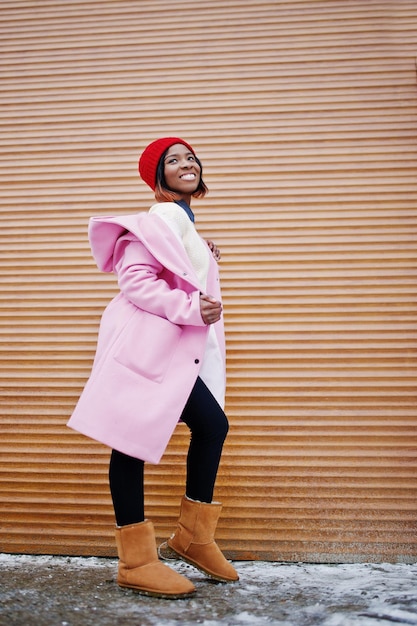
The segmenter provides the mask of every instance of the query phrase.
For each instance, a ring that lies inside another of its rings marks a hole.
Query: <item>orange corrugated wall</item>
[[[114,555],[114,523],[107,483],[108,449],[69,430],[65,425],[90,370],[101,312],[116,290],[115,278],[98,273],[90,254],[86,231],[89,216],[147,210],[153,197],[137,176],[136,163],[140,151],[152,138],[175,133],[190,141],[202,159],[210,195],[193,204],[201,233],[216,240],[224,254],[221,263],[228,345],[227,411],[231,425],[215,496],[225,504],[216,537],[227,555],[238,559],[325,561],[414,561],[417,555],[416,444],[416,251],[417,7],[414,1],[383,2],[206,0],[192,6],[185,2],[89,0],[60,3],[51,0],[4,2],[0,5],[1,86],[0,133],[0,336],[0,551],[15,552]],[[162,539],[172,531],[183,489],[187,431],[180,425],[160,465],[147,467],[147,512]]]

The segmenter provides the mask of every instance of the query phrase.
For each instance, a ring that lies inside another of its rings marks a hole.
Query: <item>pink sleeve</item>
[[[117,256],[114,268],[117,274],[119,287],[122,293],[138,308],[167,319],[173,323],[180,325],[204,326],[200,311],[200,292],[191,288],[189,293],[170,283],[162,277],[165,269],[138,239],[120,241],[117,247]]]

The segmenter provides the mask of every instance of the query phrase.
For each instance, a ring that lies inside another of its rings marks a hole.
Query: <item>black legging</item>
[[[181,416],[182,421],[189,427],[191,435],[187,461],[186,495],[192,499],[210,503],[213,497],[213,492],[224,441],[228,431],[228,421],[226,415],[202,380],[198,377]],[[145,519],[144,508],[144,462],[138,459],[112,449],[109,471],[110,488],[116,520],[118,526],[141,522]]]

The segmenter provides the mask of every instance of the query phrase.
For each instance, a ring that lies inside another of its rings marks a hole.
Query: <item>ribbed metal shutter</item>
[[[1,551],[16,552],[114,555],[112,510],[107,484],[108,449],[70,431],[65,425],[91,368],[100,314],[116,290],[114,277],[100,275],[90,256],[85,227],[90,216],[146,210],[153,198],[137,177],[136,162],[140,150],[153,138],[175,133],[194,144],[204,164],[210,196],[194,203],[200,231],[220,244],[228,343],[228,412],[231,428],[221,467],[216,496],[225,503],[217,538],[230,557],[318,561],[416,560],[416,510],[416,251],[417,9],[415,1],[382,2],[206,0],[197,4],[100,0],[64,2],[24,0],[0,3],[1,89],[0,124],[1,159],[0,428]],[[187,433],[179,427],[160,466],[147,466],[147,511],[162,538],[172,531],[183,489]]]

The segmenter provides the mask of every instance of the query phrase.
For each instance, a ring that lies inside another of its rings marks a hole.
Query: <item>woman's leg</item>
[[[115,514],[117,526],[123,526],[138,523],[144,521],[144,461],[131,457],[115,450],[112,450],[109,469],[109,476],[110,488]]]
[[[191,437],[187,460],[186,496],[190,499],[208,503],[212,503],[215,482],[220,461],[223,445],[228,432],[228,420],[223,410],[202,380],[198,377],[181,417],[190,429]]]
[[[176,556],[196,567],[214,579],[225,582],[237,581],[239,577],[233,566],[227,561],[214,540],[215,531],[222,506],[219,502],[212,502],[214,487],[223,446],[228,430],[228,421],[223,411],[202,380],[198,378],[182,415],[182,419],[190,428],[191,438],[187,461],[187,471],[186,494],[181,501],[180,514],[175,533],[159,547],[160,557],[169,559]]]
[[[144,465],[143,461],[113,450],[111,456],[109,472],[110,486],[116,518],[117,527],[115,531],[117,548],[119,558],[117,582],[120,587],[132,589],[145,595],[174,599],[188,597],[195,593],[195,587],[189,580],[161,563],[158,559],[155,542],[155,534],[152,522],[144,519],[143,476]]]

